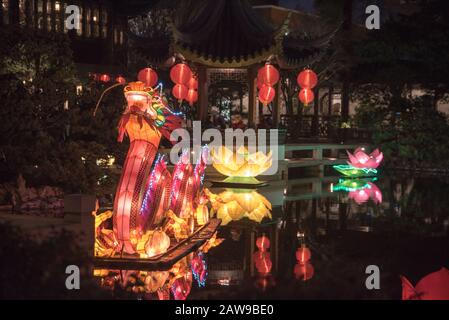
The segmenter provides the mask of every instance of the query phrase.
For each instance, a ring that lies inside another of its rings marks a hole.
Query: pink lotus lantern
[[[366,168],[375,169],[379,166],[383,159],[383,154],[378,150],[380,149],[375,149],[371,154],[367,155],[364,150],[365,149],[360,147],[355,150],[353,154],[347,151],[349,158],[348,164],[356,168]]]
[[[378,187],[374,184],[370,182],[368,182],[366,188],[364,188],[352,191],[348,194],[349,198],[352,199],[358,204],[366,203],[369,199],[373,199],[374,203],[378,204],[382,203],[382,194]]]

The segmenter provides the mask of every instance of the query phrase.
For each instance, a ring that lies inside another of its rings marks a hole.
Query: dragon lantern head
[[[152,116],[156,117],[156,112],[153,107],[153,100],[155,93],[154,89],[150,87],[146,87],[144,83],[139,81],[134,82],[130,82],[124,89],[124,94],[127,101],[127,108],[130,110],[144,112],[148,113]]]

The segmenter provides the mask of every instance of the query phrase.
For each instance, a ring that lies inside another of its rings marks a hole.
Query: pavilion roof
[[[196,1],[196,5],[187,11],[181,10],[174,18],[172,22],[173,42],[175,49],[190,60],[204,64],[224,67],[229,66],[247,66],[264,60],[266,56],[275,51],[278,43],[277,39],[282,30],[276,30],[257,15],[247,0],[221,0],[209,1],[202,0]]]
[[[154,24],[145,28],[143,33],[131,35],[141,52],[151,61],[156,64],[161,64],[175,53],[180,54],[187,60],[210,67],[227,68],[233,68],[246,67],[266,61],[272,57],[276,57],[281,68],[295,68],[306,65],[311,64],[323,56],[329,43],[335,32],[330,32],[320,36],[314,36],[306,35],[300,32],[290,32],[292,28],[298,31],[297,26],[293,23],[298,19],[290,20],[292,16],[287,10],[283,10],[281,15],[277,11],[278,21],[273,25],[267,22],[269,20],[252,7],[247,0],[184,0],[178,2],[176,7],[169,16],[165,23],[154,14],[149,19]]]

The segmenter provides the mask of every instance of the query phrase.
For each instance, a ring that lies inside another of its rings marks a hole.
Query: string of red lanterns
[[[275,96],[275,90],[273,86],[278,82],[280,77],[279,72],[272,64],[267,64],[258,70],[257,79],[257,86],[259,90],[259,94],[258,97],[260,102],[265,106],[272,102]]]
[[[170,78],[175,84],[172,90],[173,96],[179,100],[186,100],[192,106],[198,99],[198,81],[194,76],[189,66],[184,63],[178,63],[171,68],[170,73]],[[279,71],[272,64],[267,64],[258,70],[257,79],[257,87],[259,91],[258,98],[263,105],[267,105],[272,102],[276,94],[274,87],[280,79]],[[298,74],[297,78],[297,82],[301,89],[298,94],[298,99],[306,106],[314,101],[314,93],[312,89],[318,84],[318,78],[315,72],[310,69],[305,69]],[[156,72],[151,68],[147,67],[139,71],[138,76],[138,80],[144,82],[146,86],[153,87],[157,84],[158,76]],[[100,82],[107,83],[111,81],[111,77],[107,74],[92,74],[93,79]],[[116,83],[126,84],[126,79],[120,75],[115,78]]]
[[[89,73],[89,76],[95,81],[106,83],[110,82],[112,78],[111,77],[109,74],[105,74]],[[126,79],[123,76],[119,75],[115,78],[115,82],[123,84],[126,83]]]
[[[189,104],[191,107],[198,99],[198,91],[197,93],[198,85],[198,81],[192,74],[192,76],[187,83],[188,91],[187,95],[186,100]]]
[[[310,69],[305,69],[298,74],[297,81],[298,84],[301,88],[298,95],[299,100],[306,106],[313,101],[314,101],[314,93],[312,89],[316,86],[318,82],[318,78],[315,72]]]
[[[170,73],[170,78],[175,84],[172,90],[173,96],[180,101],[189,98],[189,103],[193,104],[193,100],[197,99],[197,93],[195,96],[195,92],[188,92],[193,88],[189,88],[189,83],[192,82],[193,75],[191,69],[187,64],[183,63],[178,63],[171,68]]]

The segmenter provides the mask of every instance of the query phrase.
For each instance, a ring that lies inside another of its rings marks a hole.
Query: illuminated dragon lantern
[[[119,132],[118,141],[122,142],[125,136],[129,136],[130,144],[116,192],[113,211],[107,211],[95,216],[96,233],[95,256],[112,256],[116,253],[140,255],[141,258],[149,258],[165,253],[170,246],[173,238],[178,242],[189,237],[194,231],[196,225],[201,226],[208,222],[209,214],[207,206],[208,196],[201,190],[208,153],[208,149],[203,147],[195,164],[190,163],[190,152],[184,150],[174,167],[173,174],[168,170],[165,155],[156,155],[162,135],[169,140],[171,132],[181,126],[181,120],[170,109],[165,98],[154,88],[145,86],[144,82],[130,82],[123,90],[128,104],[120,119],[118,128]],[[104,222],[112,216],[114,230],[108,230]]]
[[[118,249],[130,254],[136,253],[136,246],[132,239],[140,236],[147,230],[155,228],[161,224],[165,213],[169,206],[171,183],[171,176],[162,158],[158,159],[152,172],[151,169],[156,156],[161,137],[165,136],[168,140],[172,131],[181,126],[181,120],[171,112],[167,105],[166,99],[151,87],[146,87],[143,82],[130,82],[123,91],[127,101],[127,106],[119,122],[119,134],[118,141],[122,142],[126,133],[130,140],[130,145],[115,196],[113,220],[114,234],[118,242]]]
[[[162,134],[169,134],[169,130],[175,128],[180,125],[180,121],[173,116],[166,117],[166,102],[153,88],[145,87],[144,82],[132,82],[123,90],[127,101],[127,107],[120,120],[118,141],[122,142],[125,134],[130,138],[130,145],[115,196],[113,222],[115,236],[123,250],[128,253],[135,253],[135,249],[131,243],[131,234],[137,232],[140,223],[139,216],[144,194],[153,161],[156,155]]]

